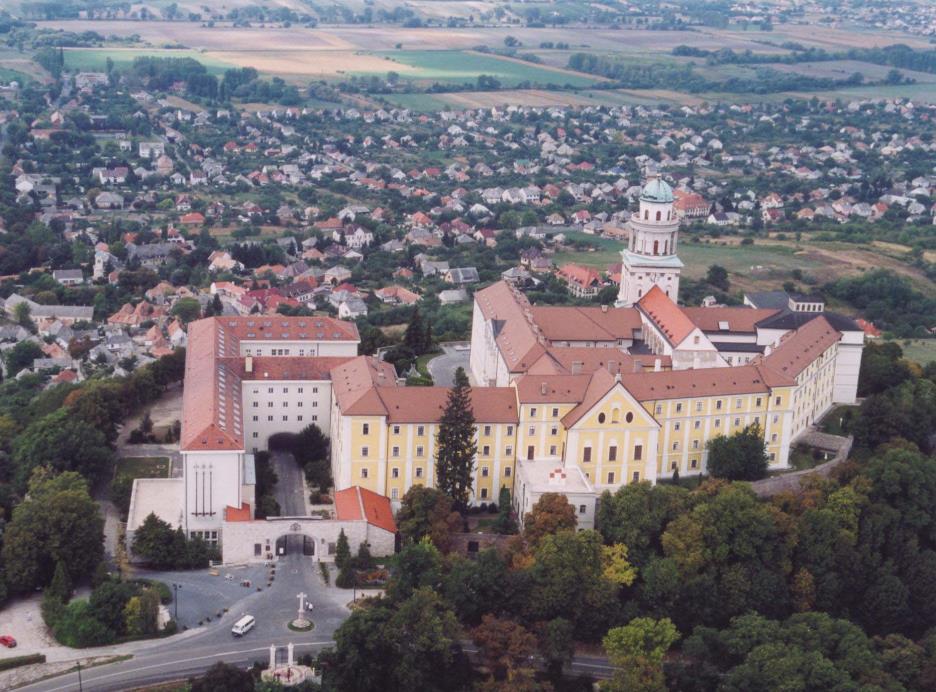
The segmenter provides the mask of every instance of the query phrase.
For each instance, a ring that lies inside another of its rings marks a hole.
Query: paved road
[[[469,351],[465,349],[459,349],[458,346],[466,346],[468,342],[456,344],[442,344],[443,353],[427,362],[427,368],[433,379],[434,384],[438,386],[449,387],[453,386],[455,373],[458,367],[462,367],[467,374],[469,370]]]
[[[306,512],[306,502],[303,479],[303,473],[291,453],[275,451],[271,453],[271,463],[278,478],[276,486],[276,499],[280,506],[280,516],[304,516]]]
[[[83,689],[99,691],[122,690],[135,686],[182,678],[200,673],[219,660],[246,667],[257,661],[268,661],[270,643],[284,646],[290,642],[295,644],[297,653],[316,653],[331,644],[334,632],[349,615],[346,603],[352,599],[349,592],[324,584],[316,560],[294,553],[277,561],[277,575],[272,587],[256,592],[231,605],[228,613],[205,626],[170,639],[152,642],[151,646],[138,650],[131,660],[81,671]],[[316,628],[307,634],[289,631],[287,623],[297,616],[298,602],[296,595],[305,592],[314,606],[311,616]],[[71,673],[20,688],[32,692],[47,692],[78,689],[77,673]],[[252,614],[257,620],[256,628],[241,638],[233,638],[230,627],[244,614]],[[197,599],[183,587],[180,618],[188,603],[208,596],[200,595]],[[94,650],[85,650],[85,655],[92,655]],[[240,588],[235,581],[229,588]]]

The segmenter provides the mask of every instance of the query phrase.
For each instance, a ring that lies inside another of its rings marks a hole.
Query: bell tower
[[[620,307],[631,307],[655,285],[677,303],[680,271],[683,265],[677,256],[677,241],[679,221],[674,208],[674,198],[672,189],[658,174],[649,179],[639,195],[639,210],[633,213],[629,222],[630,237],[627,248],[622,251],[622,268],[620,288],[616,305]]]

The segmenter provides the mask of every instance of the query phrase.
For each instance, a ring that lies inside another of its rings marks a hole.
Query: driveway
[[[273,451],[270,458],[272,466],[278,478],[275,490],[276,499],[280,506],[280,516],[307,516],[306,495],[303,471],[296,462],[292,454],[280,451]]]
[[[454,379],[455,373],[459,367],[463,368],[467,374],[469,370],[469,342],[451,342],[441,345],[443,353],[427,362],[427,368],[436,386],[450,387],[454,385]]]

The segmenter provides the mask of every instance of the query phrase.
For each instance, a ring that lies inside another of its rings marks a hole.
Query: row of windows
[[[642,460],[643,445],[638,444],[633,447],[633,460],[638,461]],[[592,449],[589,445],[583,448],[583,463],[590,463],[592,460]],[[616,445],[611,445],[608,449],[608,461],[612,462],[617,461],[617,451],[618,449]]]
[[[274,348],[270,350],[269,355],[274,356],[289,356],[293,353],[290,348]],[[249,347],[245,349],[245,356],[263,356],[263,349],[260,347],[255,348]],[[298,348],[298,356],[306,356],[306,348]],[[309,349],[308,355],[316,355],[315,349]]]
[[[290,391],[290,387],[282,387],[282,394],[288,394]],[[297,393],[302,394],[304,393],[304,387],[300,385],[297,389]],[[274,387],[268,387],[267,391],[269,394],[273,394],[275,389]],[[312,393],[317,395],[318,391],[318,386],[312,388]],[[253,394],[259,394],[259,388],[254,388],[252,391]]]
[[[313,408],[318,408],[318,401],[314,399],[311,403]],[[286,409],[289,405],[289,402],[283,401],[285,402],[281,402],[281,406]],[[300,408],[304,406],[304,401],[299,401],[295,404]],[[268,404],[268,408],[274,408],[274,402],[269,400]],[[259,402],[255,401],[252,404],[254,408],[259,408]]]
[[[295,417],[297,422],[303,422],[304,418],[301,414]],[[310,417],[312,422],[317,422],[318,420],[317,414]],[[281,419],[285,422],[289,422],[289,416],[284,415]],[[273,415],[267,417],[267,421],[271,423],[274,419]],[[253,432],[252,435],[253,438],[258,438],[259,436],[258,432]],[[258,416],[253,416],[253,421],[258,422],[259,418]]]
[[[492,433],[492,425],[484,425],[482,429],[484,436],[490,436]],[[506,425],[505,436],[512,437],[514,433],[514,425]],[[362,423],[362,435],[369,435],[370,431],[370,423]],[[421,436],[425,435],[425,425],[418,425],[416,428],[416,436]],[[397,435],[401,433],[401,425],[392,425],[392,434]]]
[[[704,401],[698,400],[695,407],[696,412],[702,412],[704,409]],[[655,410],[656,415],[659,416],[663,414],[663,403],[657,403]],[[675,405],[675,413],[681,413],[683,410],[683,403],[678,401]],[[715,400],[715,410],[723,410],[723,400]],[[743,408],[743,399],[737,398],[735,401],[735,409]],[[763,403],[763,397],[757,397],[755,400],[755,407],[760,408]],[[777,406],[781,405],[781,396],[777,396],[774,401]]]

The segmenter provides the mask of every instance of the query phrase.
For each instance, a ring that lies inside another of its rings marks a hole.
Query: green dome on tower
[[[673,191],[670,185],[665,182],[661,177],[657,176],[650,179],[643,188],[640,195],[640,199],[648,202],[665,203],[672,203],[674,200]]]

